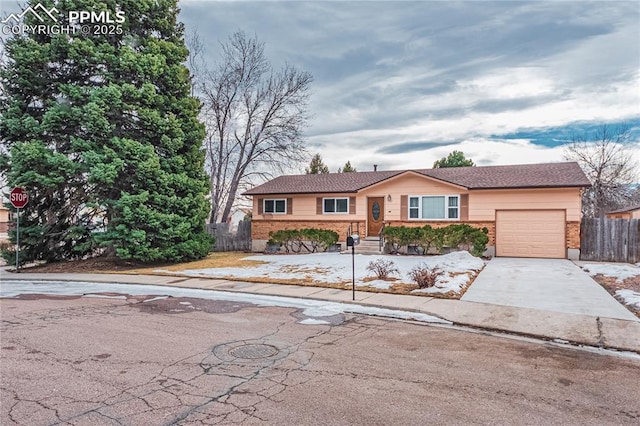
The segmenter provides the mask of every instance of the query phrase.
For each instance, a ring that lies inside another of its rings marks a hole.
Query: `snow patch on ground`
[[[330,325],[330,323],[324,320],[319,320],[311,318],[309,318],[298,322],[299,324],[310,325]]]
[[[115,296],[111,295],[93,294],[88,294],[81,296],[84,298],[98,298],[113,299],[117,299],[126,300],[126,296]]]
[[[158,300],[163,300],[168,298],[168,296],[158,296],[160,297],[156,297],[149,299],[144,300],[143,303],[148,302],[150,302]]]
[[[379,280],[374,280],[363,282],[356,285],[359,287],[369,287],[379,289],[390,289],[394,284],[398,282],[399,281],[389,281],[383,280],[377,279]]]
[[[486,263],[481,259],[473,256],[464,250],[439,256],[431,256],[355,255],[355,275],[356,285],[384,289],[390,288],[394,283],[403,284],[414,284],[409,275],[410,271],[419,264],[430,268],[437,267],[445,272],[438,280],[438,284],[431,292],[458,292],[468,284],[472,274],[482,269]],[[195,277],[209,277],[239,279],[240,280],[249,278],[256,279],[265,278],[289,280],[302,279],[313,282],[332,284],[352,284],[352,260],[350,255],[335,253],[315,253],[302,255],[253,255],[242,260],[265,262],[252,267],[230,267],[184,270],[180,274]],[[373,274],[365,269],[370,263],[379,259],[393,261],[400,272],[397,281],[391,282],[380,280],[364,281],[365,278],[372,278]],[[155,272],[168,272],[161,269]]]
[[[585,264],[581,267],[591,275],[594,276],[599,274],[610,277],[615,277],[617,282],[622,282],[626,279],[640,275],[640,267],[628,264],[602,264]]]
[[[122,294],[136,296],[156,295],[163,296],[208,299],[249,303],[258,306],[269,306],[302,309],[305,316],[312,317],[325,317],[345,313],[358,314],[442,324],[452,324],[451,322],[434,316],[425,314],[384,308],[371,307],[348,303],[344,303],[243,293],[224,292],[220,291],[148,285],[80,282],[3,280],[0,290],[0,298],[15,297],[21,294],[40,294],[66,296],[107,293]],[[159,300],[155,298],[147,300]]]
[[[625,304],[632,306],[640,310],[640,293],[630,290],[617,290],[615,294],[622,299]]]

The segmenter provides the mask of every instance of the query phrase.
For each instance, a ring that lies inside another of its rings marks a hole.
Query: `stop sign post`
[[[10,195],[10,202],[17,211],[16,241],[16,272],[19,272],[19,247],[20,249],[19,240],[19,223],[20,209],[24,207],[28,202],[28,195],[24,189],[25,188],[17,187],[11,190]]]

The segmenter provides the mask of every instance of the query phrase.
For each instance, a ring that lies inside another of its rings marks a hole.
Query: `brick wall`
[[[465,223],[477,228],[481,228],[486,227],[488,230],[488,235],[489,241],[486,245],[491,246],[495,246],[495,222],[487,222],[467,221],[463,222],[459,221],[434,221],[432,222],[428,221],[393,221],[384,223],[389,226],[421,227],[428,224],[434,228],[438,228],[447,226],[451,224],[458,224]]]
[[[253,240],[269,240],[269,231],[275,231],[289,229],[295,229],[312,228],[336,231],[339,235],[339,241],[346,241],[347,235],[347,230],[352,222],[346,221],[305,221],[301,220],[297,221],[285,221],[255,220],[252,221],[251,236]],[[362,221],[360,225],[361,233],[364,229]]]
[[[339,241],[346,241],[346,232],[349,226],[353,222],[345,221],[285,221],[253,220],[252,225],[252,239],[257,240],[269,240],[269,231],[276,231],[282,229],[291,229],[314,228],[332,230],[339,234]],[[580,222],[566,222],[566,248],[580,249]],[[419,227],[423,226],[427,224],[435,228],[447,226],[450,224],[459,224],[464,222],[454,221],[436,221],[432,222],[424,221],[392,221],[384,223],[388,226],[396,226]],[[489,246],[495,246],[495,222],[482,222],[470,221],[465,223],[478,228],[486,227],[488,230]],[[361,221],[360,226],[361,233],[365,233],[365,225]]]
[[[567,248],[574,249],[580,249],[580,222],[566,222],[566,242]]]

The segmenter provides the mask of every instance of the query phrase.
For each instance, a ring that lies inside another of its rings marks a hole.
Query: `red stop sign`
[[[10,201],[14,208],[23,208],[28,202],[28,195],[23,188],[17,187],[12,189],[10,193]]]

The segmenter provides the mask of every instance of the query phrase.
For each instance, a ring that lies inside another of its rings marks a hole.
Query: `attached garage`
[[[565,210],[497,210],[496,215],[496,255],[506,257],[562,258],[566,258],[565,227]]]

